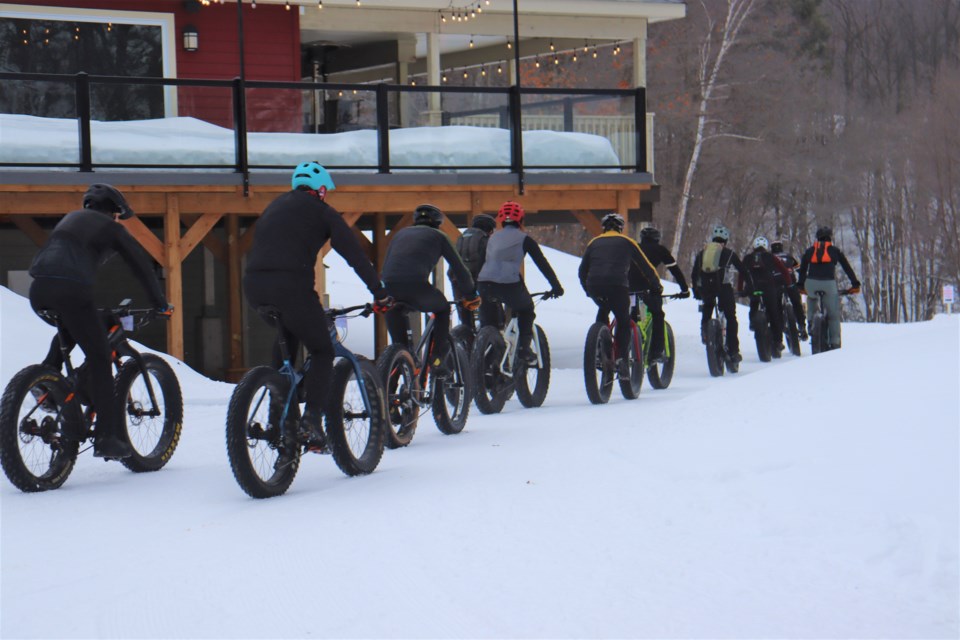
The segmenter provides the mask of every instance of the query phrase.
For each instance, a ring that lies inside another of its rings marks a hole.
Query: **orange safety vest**
[[[828,250],[832,243],[828,241],[823,242],[815,242],[813,255],[811,259],[811,263],[828,263],[833,262]]]

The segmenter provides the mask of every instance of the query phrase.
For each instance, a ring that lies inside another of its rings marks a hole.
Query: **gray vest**
[[[486,258],[477,280],[507,284],[521,281],[520,273],[525,254],[523,247],[526,234],[517,227],[511,225],[503,228],[491,236],[488,242],[486,250]]]

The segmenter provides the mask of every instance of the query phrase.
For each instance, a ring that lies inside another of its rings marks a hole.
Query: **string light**
[[[486,77],[487,73],[485,68],[482,64],[481,67],[481,75],[482,77]]]
[[[555,46],[553,42],[551,40],[549,47],[551,52],[554,52],[555,50]]]
[[[539,56],[537,56],[535,62],[535,68],[539,69],[541,65],[540,63]]]
[[[463,72],[463,78],[466,79],[468,78],[468,72],[466,68],[465,68]]]
[[[473,37],[471,34],[471,38],[469,42],[469,46],[470,48],[474,48],[475,44],[474,43]]]
[[[554,63],[555,65],[559,65],[559,59],[557,55],[555,53],[554,58]]]
[[[572,60],[573,62],[577,62],[578,60],[577,54],[575,50],[574,49],[572,56]]]
[[[445,24],[447,21],[446,16],[442,11],[440,12],[441,22]]]
[[[318,0],[317,6],[318,10],[322,10],[323,9],[323,5],[322,0]]]
[[[252,8],[255,9],[256,9],[257,5],[256,4],[256,0],[252,0]]]
[[[502,66],[499,62],[497,68],[497,73],[500,74],[502,74]]]
[[[285,10],[288,11],[290,10],[290,5],[289,0],[286,0],[285,6]]]
[[[506,42],[506,46],[508,50],[511,49],[512,49],[512,43],[510,39],[508,38]]]
[[[359,7],[361,6],[361,0],[356,0],[356,6]]]
[[[448,79],[446,73],[444,72],[442,76],[442,82],[445,83],[449,80]]]

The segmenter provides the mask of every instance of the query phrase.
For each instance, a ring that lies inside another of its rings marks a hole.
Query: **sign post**
[[[952,305],[954,302],[954,286],[949,284],[943,285],[942,296],[943,303],[945,306],[948,314],[952,314]]]

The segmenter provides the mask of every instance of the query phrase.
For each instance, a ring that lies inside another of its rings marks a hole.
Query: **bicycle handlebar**
[[[371,315],[374,311],[373,305],[370,303],[366,303],[349,307],[330,309],[326,311],[328,317],[332,319],[333,318],[347,316],[352,313],[359,312],[357,315],[364,317]]]

